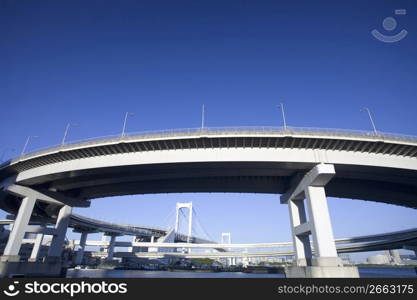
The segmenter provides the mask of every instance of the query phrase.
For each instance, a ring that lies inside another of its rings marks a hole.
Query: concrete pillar
[[[136,241],[136,237],[134,236],[132,236],[132,246],[128,248],[128,252],[133,253],[134,251],[133,243]]]
[[[35,240],[29,261],[38,261],[43,239],[44,235],[43,233],[38,233],[36,236]]]
[[[116,235],[111,235],[110,243],[109,245],[107,258],[105,259],[109,260],[112,260],[113,258],[114,250],[116,239]]]
[[[289,200],[288,202],[290,217],[294,248],[295,252],[295,265],[300,266],[304,266],[311,265],[312,253],[310,243],[309,234],[300,235],[296,235],[295,228],[300,225],[307,222],[307,218],[304,204],[304,200]]]
[[[104,233],[102,236],[101,242],[102,240],[102,244],[103,243],[107,241],[107,237]],[[105,246],[101,246],[100,248],[100,252],[107,252],[107,248]]]
[[[316,186],[308,186],[305,190],[305,195],[306,195],[310,219],[311,230],[315,253],[315,257],[312,264],[319,266],[337,266],[340,262],[337,253],[332,228],[324,187]]]
[[[52,239],[48,254],[48,257],[59,257],[61,256],[62,248],[65,238],[72,210],[72,207],[68,206],[69,205],[65,205],[60,209],[55,227],[56,231],[56,235],[54,235],[53,239]]]
[[[76,255],[75,264],[77,265],[81,265],[83,259],[86,242],[87,240],[88,232],[82,232],[81,234],[79,248]]]
[[[399,250],[397,249],[392,249],[388,251],[390,252],[389,253],[391,260],[391,262],[396,265],[398,265],[402,263],[401,256],[400,258]]]
[[[36,200],[35,198],[30,196],[31,197],[24,197],[19,208],[15,221],[6,246],[3,255],[5,257],[15,257],[18,261],[19,257],[18,257],[24,235],[25,235],[26,227],[29,223]]]
[[[294,177],[292,186],[286,193],[281,196],[281,203],[288,203],[295,251],[295,260],[293,266],[286,267],[286,277],[360,277],[356,267],[344,267],[340,259],[337,254],[329,212],[324,187],[331,179],[335,174],[334,166],[330,164],[318,164],[302,177],[298,176]],[[314,256],[310,242],[309,236],[312,235],[314,249]],[[308,219],[304,205],[305,198],[307,203]]]

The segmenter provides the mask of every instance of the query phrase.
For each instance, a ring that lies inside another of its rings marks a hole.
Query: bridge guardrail
[[[334,136],[367,137],[367,138],[384,139],[386,138],[401,141],[406,141],[417,142],[417,136],[404,134],[381,132],[377,132],[361,130],[327,128],[307,127],[298,127],[288,126],[284,128],[283,126],[237,126],[233,127],[220,127],[186,128],[162,130],[154,130],[126,133],[122,136],[121,134],[117,134],[102,136],[70,141],[62,145],[62,144],[39,148],[31,151],[19,157],[7,161],[0,165],[0,168],[16,160],[22,160],[42,154],[51,151],[63,149],[75,145],[87,145],[99,142],[108,142],[125,140],[127,141],[141,137],[143,138],[168,137],[184,135],[193,135],[197,134],[206,135],[237,134],[268,134],[272,133],[277,134],[324,134]]]

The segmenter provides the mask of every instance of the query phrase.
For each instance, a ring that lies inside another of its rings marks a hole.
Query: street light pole
[[[76,124],[74,124],[68,123],[65,130],[61,145],[63,146],[65,145],[65,141],[68,134],[69,128],[70,130],[71,125],[74,126],[78,125]]]
[[[203,103],[202,108],[202,113],[201,122],[202,120],[201,124],[201,128],[203,129],[205,124],[204,125],[205,121],[205,106]]]
[[[285,104],[281,103],[277,106],[281,108],[282,117],[284,126],[284,130],[288,129],[287,128],[285,113],[284,109],[284,105]]]
[[[127,120],[128,116],[132,116],[134,114],[132,113],[126,112],[125,114],[123,126],[121,137],[124,137],[125,136],[125,132],[127,123]]]
[[[39,136],[28,136],[25,143],[21,153],[21,157],[22,156],[24,155],[29,142],[31,138],[36,138]]]
[[[365,107],[360,110],[362,111],[366,111],[368,115],[373,128],[373,130],[376,136],[378,134],[373,118],[371,113],[369,109],[370,108]]]

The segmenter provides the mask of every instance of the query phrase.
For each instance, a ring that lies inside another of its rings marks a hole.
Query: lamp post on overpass
[[[285,114],[284,105],[285,104],[281,103],[277,106],[280,107],[282,115],[283,122],[284,128],[285,131],[287,128],[286,119]]]
[[[127,112],[125,114],[123,126],[121,137],[124,137],[125,136],[125,132],[127,123],[127,120],[128,116],[132,116],[135,114]]]
[[[21,157],[22,156],[25,154],[29,141],[33,138],[38,138],[38,136],[28,136],[25,143],[21,153]]]
[[[368,115],[373,128],[373,130],[376,136],[378,134],[373,118],[371,113],[369,109],[370,108],[365,107],[360,110],[362,111],[366,111]]]
[[[71,126],[76,126],[79,124],[76,124],[68,123],[65,130],[63,138],[61,144],[63,146],[65,145],[65,141],[68,134],[69,130]]]
[[[205,121],[205,106],[206,105],[202,104],[202,108],[201,123],[201,129],[203,129],[205,124],[204,125]]]

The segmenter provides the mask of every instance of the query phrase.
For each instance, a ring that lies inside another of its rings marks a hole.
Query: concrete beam
[[[28,225],[25,230],[26,232],[31,233],[38,233],[46,235],[57,235],[60,233],[54,228],[50,228],[42,226],[32,225]]]
[[[46,190],[41,192],[27,187],[15,184],[8,185],[5,189],[10,193],[16,195],[20,197],[25,197],[28,195],[33,195],[37,200],[45,202],[52,204],[61,205],[59,206],[65,205],[81,207],[89,207],[91,202],[87,201],[81,200],[64,196],[59,193],[51,191]]]
[[[290,188],[290,190],[283,194],[280,198],[281,205],[287,203],[289,199],[296,200],[301,200],[305,198],[304,191],[307,186],[325,186],[332,178],[335,174],[335,170],[333,165],[329,164],[318,164],[313,168],[303,177],[299,183]]]
[[[41,190],[40,193],[41,193],[50,199],[54,199],[66,205],[73,207],[90,207],[91,203],[87,200],[83,200],[66,196],[58,192],[47,190]]]
[[[311,234],[311,227],[312,227],[310,223],[308,222],[301,224],[295,227],[294,228],[294,234],[298,236],[303,235],[307,235]]]

